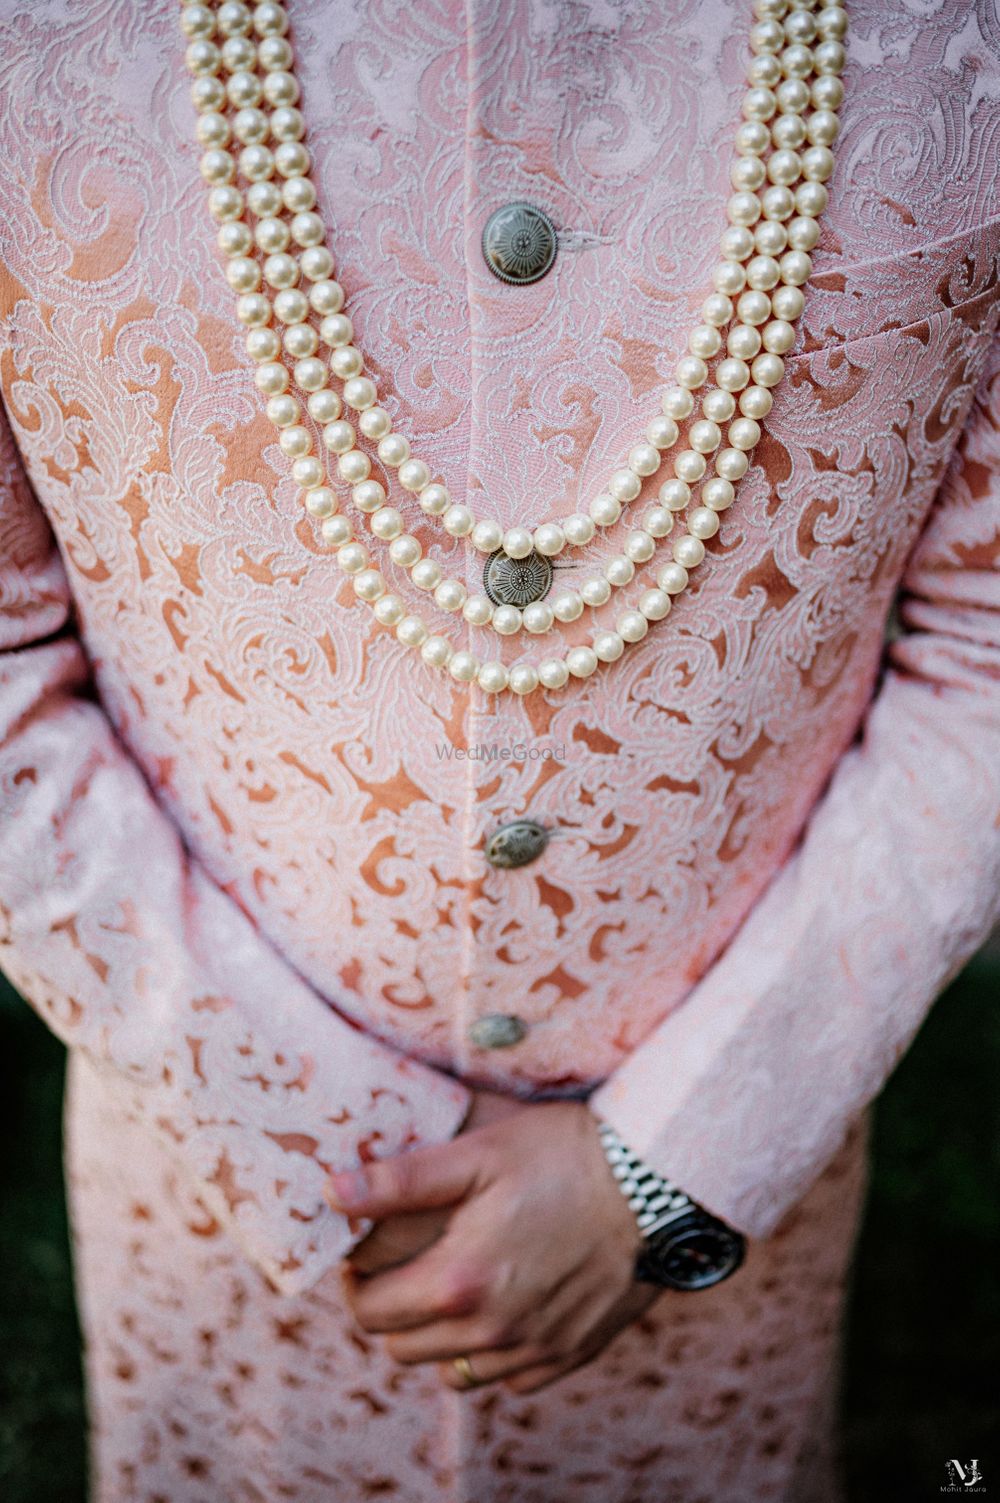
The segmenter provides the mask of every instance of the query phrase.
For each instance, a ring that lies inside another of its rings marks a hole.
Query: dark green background
[[[1000,1267],[1000,1101],[995,1086],[1000,1065],[1000,958],[978,956],[940,1000],[880,1101],[876,1119],[874,1178],[850,1316],[844,1428],[851,1503],[939,1498],[947,1458],[978,1458],[985,1488],[999,1496],[1000,1299],[995,1271]],[[24,1004],[0,984],[0,1271],[0,1498],[3,1503],[82,1503],[84,1499],[83,1405],[60,1162],[60,1127],[63,1050]]]

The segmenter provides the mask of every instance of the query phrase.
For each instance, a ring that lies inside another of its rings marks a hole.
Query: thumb
[[[467,1143],[457,1139],[451,1142],[410,1150],[353,1170],[332,1175],[324,1192],[333,1209],[377,1221],[394,1214],[445,1207],[454,1204],[470,1193],[476,1178],[476,1156],[469,1152]]]

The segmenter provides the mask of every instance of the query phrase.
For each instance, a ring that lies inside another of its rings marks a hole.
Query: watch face
[[[643,1257],[647,1277],[670,1287],[692,1290],[706,1288],[719,1282],[735,1271],[742,1261],[744,1250],[743,1238],[721,1223],[705,1218],[678,1227],[668,1228],[650,1239]]]

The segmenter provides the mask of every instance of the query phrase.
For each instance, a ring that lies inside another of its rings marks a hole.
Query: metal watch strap
[[[701,1209],[681,1189],[650,1168],[623,1141],[609,1124],[598,1120],[597,1126],[602,1145],[613,1174],[634,1213],[643,1237],[648,1238],[665,1226]]]

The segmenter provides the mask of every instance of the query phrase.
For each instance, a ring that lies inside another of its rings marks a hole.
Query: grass
[[[995,1482],[993,1437],[998,1433],[996,1372],[1000,1369],[1000,1294],[994,1273],[1000,1262],[1000,1100],[994,1090],[1000,1064],[1000,961],[983,956],[974,960],[939,1002],[878,1104],[875,1138],[875,1166],[868,1218],[858,1258],[849,1324],[844,1427],[850,1503],[918,1502],[938,1498],[948,1458],[979,1458],[986,1488]],[[0,1206],[0,1498],[5,1503],[84,1503],[84,1426],[79,1350],[60,1160],[63,1049],[10,989],[0,992]]]

